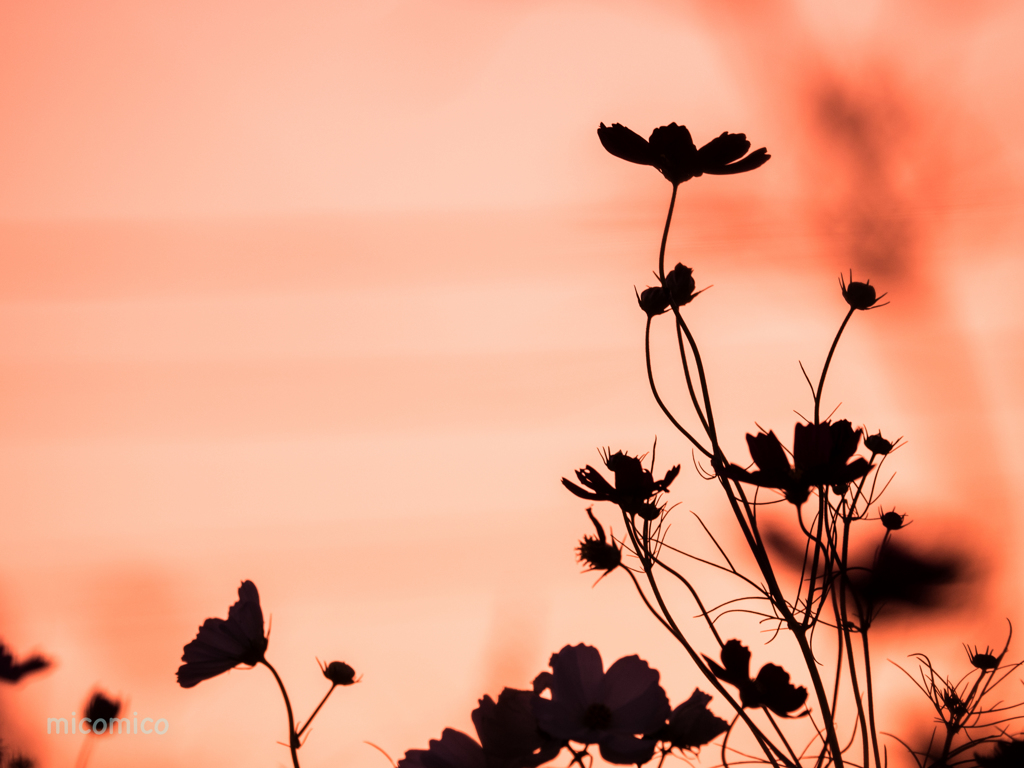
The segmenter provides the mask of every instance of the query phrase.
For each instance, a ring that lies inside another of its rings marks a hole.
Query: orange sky
[[[978,564],[975,611],[958,614],[956,635],[913,628],[878,651],[898,660],[917,649],[962,664],[960,643],[995,644],[1019,611],[1020,500],[1011,492],[1019,475],[1023,325],[1016,293],[1024,278],[1019,32],[1024,9],[1012,2],[779,2],[394,2],[152,3],[0,3],[0,622],[0,638],[22,654],[38,649],[57,660],[53,672],[0,692],[0,736],[51,765],[71,763],[81,742],[44,736],[45,718],[80,711],[93,685],[129,698],[132,710],[170,721],[165,737],[111,739],[97,746],[92,765],[285,764],[283,708],[267,670],[235,671],[185,692],[173,680],[182,650],[206,616],[225,616],[242,578],[255,581],[274,626],[268,656],[283,674],[301,718],[314,707],[323,686],[314,658],[348,660],[365,680],[333,695],[302,752],[305,765],[385,766],[368,739],[397,758],[451,726],[468,730],[478,697],[529,683],[565,643],[591,642],[610,661],[635,652],[661,670],[672,703],[688,696],[697,679],[621,579],[580,576],[571,551],[590,523],[557,481],[607,446],[643,453],[659,435],[659,463],[684,465],[671,499],[714,520],[722,506],[652,403],[643,372],[642,321],[632,288],[649,284],[670,186],[653,171],[614,160],[597,143],[597,123],[623,122],[643,134],[672,120],[689,125],[699,145],[724,130],[743,132],[774,156],[762,170],[732,178],[702,178],[683,186],[669,257],[693,265],[698,286],[715,285],[691,306],[731,456],[740,457],[754,422],[786,434],[809,405],[796,360],[817,371],[844,309],[835,277],[847,269],[889,291],[890,307],[858,317],[842,343],[825,398],[844,418],[910,441],[891,461],[899,473],[886,501],[914,519],[913,541],[966,548]]]

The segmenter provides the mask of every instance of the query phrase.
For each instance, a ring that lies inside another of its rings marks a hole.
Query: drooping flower
[[[847,464],[856,451],[861,437],[861,429],[853,430],[849,421],[843,420],[834,423],[796,424],[794,432],[793,463],[792,467],[777,437],[771,432],[746,436],[751,456],[759,470],[750,472],[736,465],[725,467],[722,472],[725,477],[759,486],[780,489],[788,501],[798,506],[807,500],[811,488],[821,486],[842,486],[867,474],[872,465],[861,457]]]
[[[497,702],[485,695],[471,716],[479,738],[488,768],[533,768],[555,758],[564,744],[539,729],[533,707],[533,700],[540,697],[532,691],[505,688],[499,696]]]
[[[750,143],[743,134],[732,134],[725,132],[697,150],[687,128],[674,123],[654,129],[649,141],[618,123],[606,127],[602,122],[597,132],[604,148],[615,156],[633,163],[653,166],[675,185],[704,174],[721,175],[733,174],[753,170],[764,164],[770,157],[764,147],[748,154]]]
[[[710,712],[707,707],[712,697],[696,688],[691,697],[673,710],[668,723],[650,737],[669,743],[673,748],[695,750],[709,742],[728,729],[728,723]]]
[[[614,487],[590,464],[575,473],[583,488],[562,477],[562,484],[577,497],[594,501],[610,501],[617,504],[626,512],[650,520],[657,518],[662,510],[655,500],[658,493],[665,492],[680,470],[678,464],[670,469],[662,480],[655,482],[651,471],[642,466],[641,459],[622,452],[611,453],[607,450],[603,455],[605,466],[613,472],[615,481]]]
[[[605,570],[605,576],[621,564],[621,548],[615,546],[614,540],[610,544],[606,539],[603,528],[593,514],[592,508],[587,508],[587,512],[597,531],[597,537],[585,536],[577,547],[578,561],[589,565],[586,571]]]
[[[658,683],[660,674],[635,655],[619,659],[605,673],[598,649],[583,644],[575,646],[567,646],[550,658],[551,672],[543,672],[534,680],[534,691],[539,694],[550,690],[550,699],[541,697],[532,700],[539,728],[557,739],[585,744],[598,744],[603,759],[616,765],[641,764],[651,759],[657,740],[643,735],[657,732],[665,724],[670,713],[667,697]]]
[[[26,675],[48,668],[52,662],[39,655],[33,655],[24,661],[16,663],[12,654],[3,643],[0,643],[0,680],[12,683],[17,683]]]
[[[751,679],[749,675],[750,651],[737,640],[729,640],[721,650],[722,666],[705,655],[704,658],[717,678],[738,688],[742,706],[749,708],[765,707],[780,716],[787,717],[793,712],[803,706],[807,697],[806,687],[796,687],[791,684],[789,674],[782,668],[774,664],[767,664],[762,667],[756,678]]]
[[[242,583],[238,591],[239,599],[229,610],[228,619],[208,618],[199,629],[196,638],[184,647],[182,659],[185,663],[177,671],[178,683],[185,688],[190,688],[202,681],[216,676],[240,664],[253,666],[263,660],[269,641],[264,635],[263,618],[257,589],[253,582],[247,580]]]

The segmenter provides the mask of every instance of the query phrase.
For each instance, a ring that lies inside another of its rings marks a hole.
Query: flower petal
[[[601,123],[598,132],[599,139],[606,150],[617,157],[635,163],[647,165],[655,165],[656,157],[647,140],[621,124],[615,123],[609,127]]]
[[[609,668],[602,681],[598,700],[605,704],[612,712],[613,720],[612,730],[632,734],[642,734],[654,732],[665,723],[671,711],[666,694],[659,684],[660,673],[634,654],[618,660]]]

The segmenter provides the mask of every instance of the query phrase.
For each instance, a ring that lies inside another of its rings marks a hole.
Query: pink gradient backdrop
[[[646,2],[390,2],[3,3],[0,14],[0,638],[22,654],[38,649],[57,660],[51,673],[0,691],[0,737],[51,765],[72,763],[82,738],[45,736],[45,719],[79,712],[94,685],[130,699],[129,711],[170,721],[168,735],[115,737],[97,745],[92,765],[286,764],[284,710],[268,671],[234,671],[185,692],[173,681],[182,648],[205,617],[225,615],[241,579],[252,578],[274,623],[269,652],[304,718],[324,688],[313,658],[346,660],[366,678],[333,695],[302,752],[304,765],[385,766],[366,739],[398,757],[452,726],[467,730],[479,696],[528,683],[564,643],[594,643],[609,661],[636,652],[659,668],[673,703],[688,695],[698,680],[622,579],[581,576],[571,551],[588,526],[583,506],[557,483],[604,445],[642,453],[659,435],[659,461],[684,464],[674,490],[680,538],[689,535],[688,509],[716,521],[722,507],[651,400],[642,368],[643,319],[631,291],[648,283],[670,186],[654,172],[611,159],[595,138],[598,122],[622,122],[643,133],[672,119],[690,126],[699,145],[723,130],[744,131],[774,156],[762,170],[734,178],[701,178],[683,187],[670,256],[695,267],[698,286],[715,285],[689,309],[713,380],[727,450],[738,459],[754,422],[786,434],[809,402],[796,360],[817,371],[843,311],[835,276],[849,268],[889,292],[890,307],[858,317],[842,344],[826,399],[845,418],[911,441],[891,461],[899,473],[886,501],[914,519],[913,540],[962,549],[975,558],[975,591],[950,632],[915,625],[888,636],[878,652],[900,661],[913,650],[962,665],[961,642],[996,644],[1020,610],[1021,431],[1024,156],[1020,145],[1023,7],[1012,2]],[[917,703],[909,683],[886,681],[889,712]]]

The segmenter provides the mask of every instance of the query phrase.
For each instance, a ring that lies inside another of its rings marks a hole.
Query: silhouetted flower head
[[[999,663],[999,659],[992,653],[992,649],[988,647],[982,652],[979,652],[977,648],[971,649],[965,645],[964,647],[967,652],[970,663],[979,670],[988,671],[996,669]]]
[[[655,167],[671,182],[676,185],[703,174],[723,175],[750,171],[763,165],[770,157],[764,147],[748,155],[750,143],[743,134],[723,133],[698,150],[687,128],[674,123],[654,129],[649,141],[618,123],[608,126],[601,123],[598,134],[602,144],[611,154],[631,162]]]
[[[534,693],[550,692],[550,699],[539,697],[532,702],[539,729],[558,739],[585,744],[598,744],[603,759],[614,764],[641,764],[651,759],[656,743],[655,738],[644,738],[639,735],[658,732],[671,714],[667,698],[658,682],[660,674],[635,655],[619,659],[604,673],[598,649],[582,645],[567,646],[550,658],[551,672],[543,672],[534,681]]]
[[[457,730],[447,728],[443,730],[441,740],[430,740],[428,750],[408,750],[403,758],[398,761],[397,768],[488,768],[482,747],[471,737]]]
[[[681,750],[685,749],[694,750],[710,742],[728,729],[728,723],[710,712],[707,707],[712,697],[696,688],[690,698],[676,707],[672,712],[666,725],[650,736]]]
[[[882,437],[880,432],[876,434],[868,436],[864,438],[864,444],[866,448],[876,455],[888,455],[894,447],[894,443],[889,441]]]
[[[780,716],[786,717],[804,705],[807,697],[807,689],[802,686],[798,688],[791,684],[789,674],[782,668],[773,664],[767,664],[762,667],[755,679],[750,678],[749,673],[750,651],[737,640],[729,640],[721,650],[722,667],[705,655],[704,658],[717,678],[738,688],[742,706],[749,708],[765,707]]]
[[[108,732],[112,732],[109,726],[109,721],[118,716],[121,706],[120,701],[110,699],[100,692],[96,692],[90,699],[85,709],[84,718],[88,718],[91,722],[91,733],[98,735]],[[99,721],[103,721],[102,729],[98,728]]]
[[[667,294],[661,286],[647,287],[643,292],[637,293],[637,299],[641,308],[649,318],[662,314],[667,311],[670,306],[670,302]]]
[[[533,707],[533,700],[539,697],[533,691],[504,688],[496,703],[488,695],[482,698],[477,709],[472,712],[472,719],[478,735],[488,768],[532,768],[553,759],[561,751],[562,743],[539,729]]]
[[[344,662],[334,661],[322,667],[322,671],[325,677],[334,685],[347,686],[359,681],[355,680],[355,672],[353,668]]]
[[[889,531],[894,531],[899,530],[905,526],[906,522],[906,515],[897,514],[894,510],[884,513],[879,517],[884,527]]]
[[[17,683],[26,675],[48,668],[52,662],[39,655],[34,655],[23,661],[16,663],[12,654],[4,644],[0,643],[0,680],[12,683]]]
[[[840,281],[842,292],[844,298],[851,308],[858,310],[867,310],[876,304],[884,296],[876,296],[876,291],[874,287],[869,285],[869,281],[863,283],[852,281],[852,270],[851,272],[850,281],[848,285],[840,274]]]
[[[856,451],[861,437],[861,429],[853,430],[849,421],[843,420],[833,423],[797,424],[794,431],[793,466],[774,432],[746,435],[751,457],[759,470],[750,472],[736,465],[725,467],[722,473],[725,477],[759,486],[783,490],[786,499],[798,507],[808,499],[810,488],[826,485],[841,486],[865,475],[871,468],[871,464],[862,458],[847,463]]]
[[[1020,768],[1024,763],[1024,738],[1017,737],[1006,741],[998,741],[994,752],[989,755],[982,755],[979,751],[973,754],[980,768]]]
[[[592,512],[592,508],[588,508],[587,512],[597,531],[597,537],[585,536],[577,547],[578,561],[589,565],[586,571],[599,570],[605,570],[605,576],[621,564],[621,549],[614,544],[607,541],[602,527]]]
[[[562,477],[562,484],[577,497],[593,501],[610,501],[617,504],[627,513],[639,515],[645,519],[654,519],[662,512],[655,499],[657,494],[666,491],[681,469],[678,465],[670,469],[662,480],[655,482],[651,471],[642,466],[641,459],[622,452],[611,453],[607,451],[603,454],[605,466],[613,472],[615,482],[613,487],[599,472],[589,465],[580,470],[576,470],[576,475],[583,488]]]
[[[238,591],[239,599],[229,610],[228,619],[209,618],[201,626],[195,639],[185,646],[182,659],[185,663],[178,668],[177,677],[179,684],[185,688],[193,687],[198,683],[227,671],[240,664],[254,665],[263,660],[269,642],[264,635],[262,611],[256,586],[248,580],[242,583]]]

